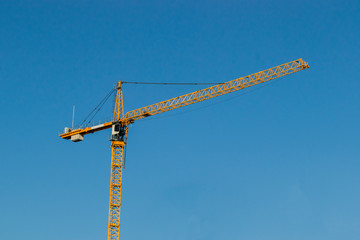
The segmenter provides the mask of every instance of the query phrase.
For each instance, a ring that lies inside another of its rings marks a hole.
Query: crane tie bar
[[[174,83],[164,82],[166,83],[160,82],[129,82],[125,81],[121,83],[128,84],[144,84],[161,85],[210,85],[219,84],[223,84],[223,82],[221,83],[215,83],[217,82],[209,83],[181,83],[177,82],[179,83]]]

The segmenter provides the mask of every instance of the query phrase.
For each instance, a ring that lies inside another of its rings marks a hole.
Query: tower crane
[[[209,99],[230,93],[259,84],[290,74],[309,68],[309,64],[300,58],[296,60],[237,79],[219,84],[157,103],[143,107],[124,113],[122,82],[118,82],[116,88],[116,93],[115,104],[112,121],[101,124],[95,126],[75,129],[65,128],[64,133],[59,135],[62,139],[69,139],[74,142],[82,141],[85,135],[111,128],[111,150],[112,148],[111,161],[110,194],[109,205],[108,234],[108,240],[119,240],[120,216],[122,177],[123,167],[124,150],[126,143],[126,139],[128,132],[128,127],[137,120],[141,119],[172,110]]]

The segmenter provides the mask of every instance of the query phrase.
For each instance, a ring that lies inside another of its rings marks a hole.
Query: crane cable
[[[270,85],[270,84],[274,84],[278,82],[281,78],[271,81],[266,83],[261,86],[248,90],[250,91],[239,93],[236,95],[227,99],[226,99],[200,107],[172,114],[164,115],[166,116],[161,116],[150,118],[145,118],[141,120],[143,121],[149,121],[157,119],[172,117],[173,117],[187,113],[201,110],[221,103],[230,101],[250,93],[254,92]]]
[[[111,95],[116,89],[112,89],[88,115],[86,117],[81,123],[80,125],[81,127],[84,123],[86,128],[101,109],[107,101]],[[189,83],[179,82],[175,83],[165,82],[141,82],[129,81],[125,81],[121,83],[128,84],[137,84],[156,85],[208,85],[223,84],[221,83]]]
[[[121,83],[128,84],[139,84],[156,85],[211,85],[222,84],[225,82],[218,83],[214,82],[210,83],[191,83],[179,82],[175,83],[165,82],[131,82],[125,81]]]
[[[80,126],[86,123],[85,127],[87,127],[96,115],[101,109],[107,101],[112,94],[114,93],[115,89],[112,89],[100,102],[87,116],[81,123]]]
[[[125,140],[124,155],[124,161],[123,159],[124,165],[124,170],[126,166],[126,159],[127,153],[126,155],[127,151],[127,133],[125,136]]]
[[[189,112],[195,111],[215,105],[220,103],[225,102],[244,95],[253,92],[269,85],[278,81],[276,80],[275,80],[264,85],[244,93],[238,95],[231,98],[220,101],[216,103],[210,104],[208,106],[204,106],[199,108],[197,108],[179,113],[166,116],[159,117],[147,119],[145,120],[152,120],[161,118],[165,118],[178,115]],[[80,125],[84,124],[87,120],[85,127],[87,127],[96,115],[101,109],[116,89],[112,89],[101,101],[88,115],[81,123]],[[223,84],[223,82],[221,83],[186,83],[182,82],[173,83],[167,82],[163,83],[159,82],[131,82],[125,81],[121,83],[128,84],[137,84],[158,85],[206,85]],[[89,120],[89,118],[93,113],[93,115]]]

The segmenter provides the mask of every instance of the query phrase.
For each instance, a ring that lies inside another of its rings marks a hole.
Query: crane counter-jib
[[[91,133],[92,133],[106,129],[111,128],[113,124],[112,122],[107,122],[102,124],[101,124],[90,127],[88,127],[81,129],[76,129],[72,130],[70,129],[64,133],[59,135],[60,137],[65,139],[69,139],[73,136],[80,134],[81,135],[85,135]]]

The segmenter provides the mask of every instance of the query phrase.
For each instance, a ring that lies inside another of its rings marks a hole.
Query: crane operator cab
[[[126,134],[126,127],[121,123],[116,123],[112,125],[112,132],[111,141],[124,141],[124,137]]]

